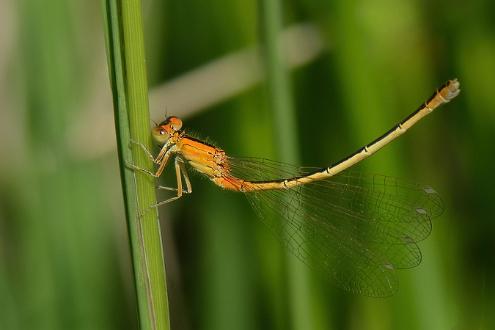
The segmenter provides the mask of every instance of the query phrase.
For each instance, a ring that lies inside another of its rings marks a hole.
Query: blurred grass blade
[[[120,167],[131,248],[138,304],[138,309],[141,329],[166,329],[170,328],[165,272],[159,224],[156,210],[149,211],[149,206],[156,204],[154,180],[145,174],[134,172],[126,168],[126,163],[133,163],[140,167],[152,170],[152,163],[138,147],[129,148],[130,139],[137,141],[151,149],[148,104],[148,90],[145,64],[141,4],[139,0],[120,1],[116,0],[105,0],[106,32],[108,61],[113,93]]]
[[[273,109],[275,138],[280,160],[287,163],[300,164],[299,157],[298,138],[295,109],[293,105],[290,84],[287,75],[287,70],[283,55],[280,35],[282,30],[282,9],[280,0],[258,0],[259,7],[263,52],[271,105]],[[290,315],[293,329],[316,329],[317,318],[315,311],[319,308],[313,308],[317,301],[311,294],[309,270],[299,261],[289,256],[288,260],[290,301]]]
[[[178,76],[152,89],[150,95],[150,110],[152,119],[159,119],[163,115],[162,105],[166,104],[170,109],[174,109],[174,115],[183,118],[188,117],[201,110],[226,101],[250,89],[264,79],[258,45],[253,45],[224,55]],[[283,60],[289,69],[294,69],[310,63],[321,55],[326,47],[323,43],[317,27],[309,23],[292,24],[281,32],[279,37],[282,49]],[[194,90],[193,94],[188,92]]]

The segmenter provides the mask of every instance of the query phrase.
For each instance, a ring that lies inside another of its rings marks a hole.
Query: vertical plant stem
[[[282,13],[280,0],[259,0],[260,19],[262,42],[264,53],[264,59],[270,96],[270,101],[274,115],[274,126],[276,145],[279,153],[279,157],[283,162],[295,164],[299,164],[298,137],[295,120],[296,116],[292,100],[289,81],[287,75],[287,71],[281,53],[280,33],[282,28]],[[300,262],[292,257],[288,258],[290,300],[290,313],[292,317],[292,324],[294,329],[313,329],[311,307],[311,297],[309,287],[309,276],[307,268]]]
[[[267,79],[270,95],[270,100],[273,111],[276,136],[275,137],[280,159],[285,162],[295,164],[299,163],[298,140],[297,127],[295,121],[295,114],[287,73],[281,54],[281,45],[279,38],[282,26],[281,9],[280,0],[259,0],[261,33],[265,68],[267,75]]]
[[[120,166],[135,279],[140,325],[141,329],[170,329],[165,270],[160,229],[156,209],[149,208],[156,203],[154,178],[139,171],[132,171],[126,167],[126,163],[131,163],[143,169],[153,170],[152,162],[138,145],[130,145],[131,140],[138,142],[151,149],[148,101],[148,91],[145,62],[144,41],[142,21],[141,4],[140,0],[106,0],[105,5],[106,13],[109,69],[113,92]]]

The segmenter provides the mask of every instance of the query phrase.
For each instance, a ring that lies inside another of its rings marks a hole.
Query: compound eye
[[[180,130],[182,126],[182,120],[176,117],[170,117],[169,120],[170,126],[174,131],[178,131]]]
[[[167,132],[163,129],[160,129],[159,132],[160,135],[165,135],[166,133]]]

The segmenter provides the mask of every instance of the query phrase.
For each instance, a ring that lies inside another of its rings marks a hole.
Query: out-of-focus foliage
[[[493,142],[495,138],[495,30],[494,3],[484,0],[466,2],[391,0],[348,1],[307,0],[282,2],[284,27],[308,22],[316,26],[326,47],[318,56],[290,73],[291,98],[296,110],[301,165],[325,166],[370,141],[417,107],[445,80],[456,77],[461,81],[461,95],[361,166],[363,171],[386,174],[432,185],[443,197],[447,211],[435,221],[432,235],[421,244],[424,262],[417,268],[399,272],[400,290],[388,300],[367,298],[345,294],[315,272],[302,282],[290,270],[291,259],[257,218],[242,195],[223,191],[197,176],[192,175],[194,193],[161,210],[168,277],[172,328],[181,329],[489,329],[495,327],[495,257]],[[82,1],[45,0],[0,1],[0,279],[0,329],[131,329],[137,327],[134,291],[115,148],[112,104],[105,57],[101,3]],[[261,39],[257,1],[147,0],[143,3],[150,85],[156,87],[227,54],[252,46]],[[232,155],[278,158],[267,84],[262,83],[210,108],[201,109],[184,118],[185,126],[203,137],[208,137]],[[311,328],[294,320],[295,310],[309,305]],[[304,286],[306,302],[293,297],[293,284]],[[208,83],[186,89],[183,98],[191,98]],[[212,81],[236,81],[219,74],[208,78]],[[172,114],[176,110],[165,105],[155,111]],[[165,175],[166,183],[174,177]]]

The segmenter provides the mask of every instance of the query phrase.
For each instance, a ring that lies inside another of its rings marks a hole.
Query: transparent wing
[[[443,210],[442,202],[438,195],[432,188],[403,182],[395,178],[376,174],[371,175],[347,171],[334,177],[287,189],[266,190],[246,193],[247,198],[260,217],[292,253],[309,266],[317,268],[327,274],[340,286],[348,291],[369,296],[389,296],[397,289],[397,282],[394,273],[395,269],[410,268],[419,264],[421,260],[421,253],[416,243],[426,238],[431,231],[431,218],[440,215]],[[315,169],[296,167],[264,159],[252,158],[230,158],[229,162],[231,174],[236,177],[253,181],[263,181],[303,176]]]

